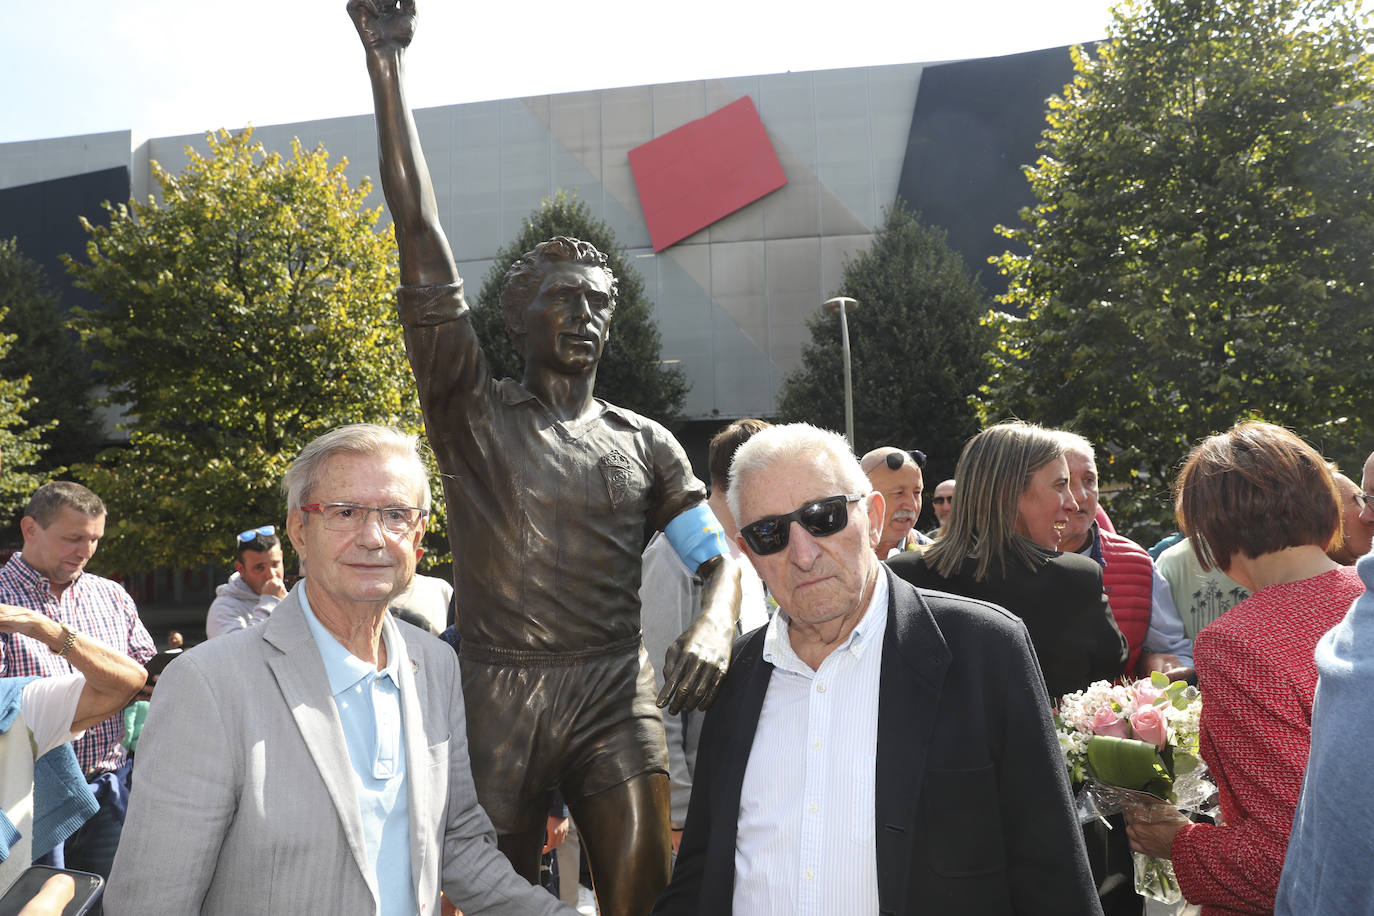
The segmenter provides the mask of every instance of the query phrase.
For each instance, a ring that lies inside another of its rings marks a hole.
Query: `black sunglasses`
[[[930,499],[931,504],[937,506],[952,502],[952,496],[938,495],[940,496],[935,496]]]
[[[913,462],[920,468],[924,468],[927,458],[924,452],[917,450],[911,450],[904,452],[893,452],[888,454],[885,459],[887,467],[891,470],[898,470],[905,464],[906,456],[910,456]]]
[[[790,525],[794,520],[813,536],[824,537],[839,532],[846,527],[849,515],[846,504],[864,499],[863,495],[843,494],[812,501],[789,514],[767,517],[742,527],[740,533],[751,550],[758,555],[769,555],[783,550],[789,542]]]

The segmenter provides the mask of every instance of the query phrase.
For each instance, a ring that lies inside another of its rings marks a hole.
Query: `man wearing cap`
[[[208,610],[206,622],[207,637],[211,638],[254,626],[265,621],[287,592],[284,582],[283,552],[274,525],[265,525],[239,533],[236,539],[235,571],[226,583],[216,587],[217,596]]]

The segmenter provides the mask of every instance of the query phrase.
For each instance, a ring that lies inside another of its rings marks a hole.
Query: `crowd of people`
[[[1374,607],[1373,510],[1374,454],[1358,488],[1292,431],[1252,421],[1205,440],[1186,458],[1174,489],[1181,539],[1159,558],[1115,531],[1099,504],[1094,448],[1080,436],[1016,421],[989,427],[966,444],[933,537],[913,539],[923,497],[920,451],[883,446],[858,459],[836,433],[746,419],[730,424],[711,441],[709,505],[739,566],[737,643],[715,707],[668,714],[668,802],[675,867],[654,913],[1015,912],[1142,913],[1124,847],[1172,861],[1184,897],[1207,913],[1356,912],[1369,906],[1367,794],[1348,768],[1349,728],[1370,671],[1364,613]],[[138,755],[142,792],[132,792],[123,708],[143,686],[153,643],[120,586],[84,571],[104,529],[105,506],[84,486],[54,481],[35,492],[23,515],[24,549],[0,569],[0,647],[4,650],[3,815],[16,832],[0,862],[4,885],[33,860],[110,876],[110,912],[279,912],[324,905],[340,911],[417,912],[442,889],[466,912],[564,912],[559,901],[516,876],[476,789],[458,664],[426,619],[455,615],[447,592],[430,594],[412,628],[392,605],[412,587],[430,495],[414,439],[379,426],[340,428],[305,448],[285,480],[290,541],[311,575],[287,592],[278,530],[268,524],[237,535],[234,572],[206,616],[225,631],[165,671]],[[1080,826],[1051,720],[1055,698],[1097,682],[1153,673],[1198,684],[1203,694],[1202,753],[1219,792],[1215,822],[1193,820],[1166,802],[1126,810],[1124,831]],[[643,550],[638,610],[660,690],[675,640],[700,617],[703,583],[661,533]],[[242,686],[270,682],[280,689],[280,707]],[[1175,597],[1192,595],[1202,609],[1180,614]],[[1192,562],[1159,568],[1182,547]]]

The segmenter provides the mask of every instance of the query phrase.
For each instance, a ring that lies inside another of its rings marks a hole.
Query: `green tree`
[[[661,339],[641,276],[618,243],[608,223],[593,216],[586,203],[562,191],[544,199],[525,221],[520,234],[498,253],[482,285],[473,314],[473,323],[482,341],[494,377],[523,377],[523,358],[510,343],[501,315],[499,300],[502,281],[510,265],[540,242],[556,236],[568,236],[589,242],[607,255],[610,269],[618,279],[618,300],[606,349],[597,371],[595,395],[604,400],[670,425],[680,416],[688,386],[682,370],[675,366],[665,366],[660,362]]]
[[[30,423],[48,428],[41,438],[46,449],[36,467],[40,472],[59,473],[73,463],[92,460],[103,443],[103,435],[93,415],[91,390],[94,380],[87,361],[78,351],[76,336],[66,326],[60,300],[40,266],[20,253],[16,239],[0,240],[0,311],[7,312],[0,322],[0,330],[17,336],[24,345],[11,349],[0,365],[0,377],[13,381],[29,377],[29,392],[36,401],[27,413]]]
[[[41,439],[49,426],[33,423],[28,414],[37,402],[28,396],[29,380],[28,376],[14,377],[7,371],[0,375],[0,527],[6,542],[13,543],[17,538],[17,523],[20,512],[31,494],[43,481],[43,477],[32,469],[40,460],[45,446]],[[17,336],[0,330],[0,365],[8,365]],[[0,304],[0,329],[4,326],[7,308]]]
[[[1374,305],[1374,76],[1369,51],[1374,36],[1354,3],[1341,0],[1143,0],[1118,6],[1107,42],[1074,52],[1075,78],[1051,103],[1039,159],[1026,173],[1039,203],[1022,211],[1022,227],[1002,230],[1019,248],[999,258],[1010,287],[1001,301],[1023,317],[998,319],[1001,334],[984,403],[987,419],[1011,415],[1075,429],[1098,444],[1103,483],[1120,489],[1108,499],[1110,511],[1145,540],[1170,525],[1167,488],[1176,467],[1194,441],[1252,414],[1289,426],[1346,462],[1370,447],[1374,363],[1369,354]]]
[[[189,164],[179,176],[153,165],[162,200],[110,206],[108,226],[84,225],[89,234],[85,262],[67,259],[77,284],[101,297],[106,308],[79,312],[76,323],[84,342],[92,346],[110,387],[109,403],[126,411],[129,444],[103,453],[97,463],[80,469],[83,479],[110,505],[110,522],[98,557],[106,567],[127,571],[227,561],[234,532],[285,518],[278,483],[293,457],[308,440],[339,424],[368,421],[419,429],[418,407],[393,307],[397,274],[391,229],[377,229],[380,210],[364,208],[369,184],[348,185],[344,160],[332,166],[323,147],[308,152],[295,142],[290,158],[267,152],[245,132],[209,134],[207,156],[188,148]]]
[[[983,355],[991,337],[980,321],[989,304],[959,255],[948,246],[944,231],[923,225],[918,215],[899,202],[887,211],[869,250],[846,265],[839,294],[855,298],[860,305],[849,317],[852,364],[855,448],[860,453],[885,444],[927,452],[927,487],[951,475],[964,442],[979,429],[971,396],[986,379]],[[801,365],[784,379],[779,397],[779,411],[785,421],[805,421],[831,429],[844,429],[842,348],[839,316],[819,311],[808,323],[812,339],[803,349]]]

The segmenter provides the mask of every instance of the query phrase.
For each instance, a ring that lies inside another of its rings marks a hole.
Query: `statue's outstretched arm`
[[[451,283],[458,277],[450,248],[439,221],[432,184],[410,108],[406,103],[403,85],[403,56],[415,33],[416,9],[414,0],[349,0],[347,8],[364,46],[373,93],[378,133],[382,187],[394,223],[399,252],[402,285],[423,286]]]

